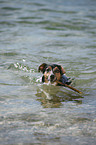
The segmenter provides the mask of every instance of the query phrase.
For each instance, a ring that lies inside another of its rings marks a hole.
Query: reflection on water
[[[78,104],[82,104],[82,100],[79,98],[83,98],[83,97],[79,95],[74,93],[74,92],[71,91],[66,89],[67,88],[57,86],[49,85],[42,85],[42,86],[38,88],[36,96],[38,97],[37,100],[40,101],[44,108],[58,108],[62,106],[63,102],[72,101],[73,101]]]

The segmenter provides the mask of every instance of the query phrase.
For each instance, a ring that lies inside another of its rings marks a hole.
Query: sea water
[[[19,144],[58,145],[96,145],[96,1],[94,0],[24,0],[0,0],[0,144]],[[43,63],[47,63],[51,64],[54,63],[62,65],[66,71],[66,76],[74,78],[73,87],[83,92],[82,96],[68,88],[49,85],[43,84],[39,81],[43,74],[38,73],[38,66]]]

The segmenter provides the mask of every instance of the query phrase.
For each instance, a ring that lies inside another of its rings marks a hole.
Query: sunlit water
[[[96,1],[94,0],[59,0],[21,0],[1,0],[0,3],[0,144],[27,144],[50,145],[52,144],[57,145],[95,145],[96,141]],[[43,85],[39,80],[42,74],[38,73],[38,67],[42,62],[61,64],[65,69],[67,73],[67,76],[74,78],[73,87],[83,92],[82,96],[68,88],[47,85]]]

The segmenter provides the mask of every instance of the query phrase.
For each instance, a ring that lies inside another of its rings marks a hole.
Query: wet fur
[[[61,65],[53,64],[48,64],[44,63],[40,65],[38,69],[39,73],[41,71],[43,73],[42,80],[43,83],[47,83],[50,82],[52,84],[57,85],[59,84],[55,81],[60,81],[62,75],[65,74],[65,71]]]

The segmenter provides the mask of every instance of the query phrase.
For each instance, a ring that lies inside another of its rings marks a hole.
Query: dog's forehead
[[[53,71],[53,70],[51,66],[52,65],[48,65],[45,70],[44,74],[49,75],[54,72]]]
[[[46,69],[47,68],[49,68],[53,70],[53,69],[57,67],[57,66],[53,64],[54,65],[47,65]]]
[[[58,66],[54,65],[48,65],[45,70],[45,71],[49,70],[51,72],[55,72],[53,71],[59,70]]]
[[[45,71],[50,70],[51,72],[52,68],[51,65],[47,65],[45,69]]]
[[[49,65],[45,68],[48,69],[52,70],[52,66],[50,65]]]

